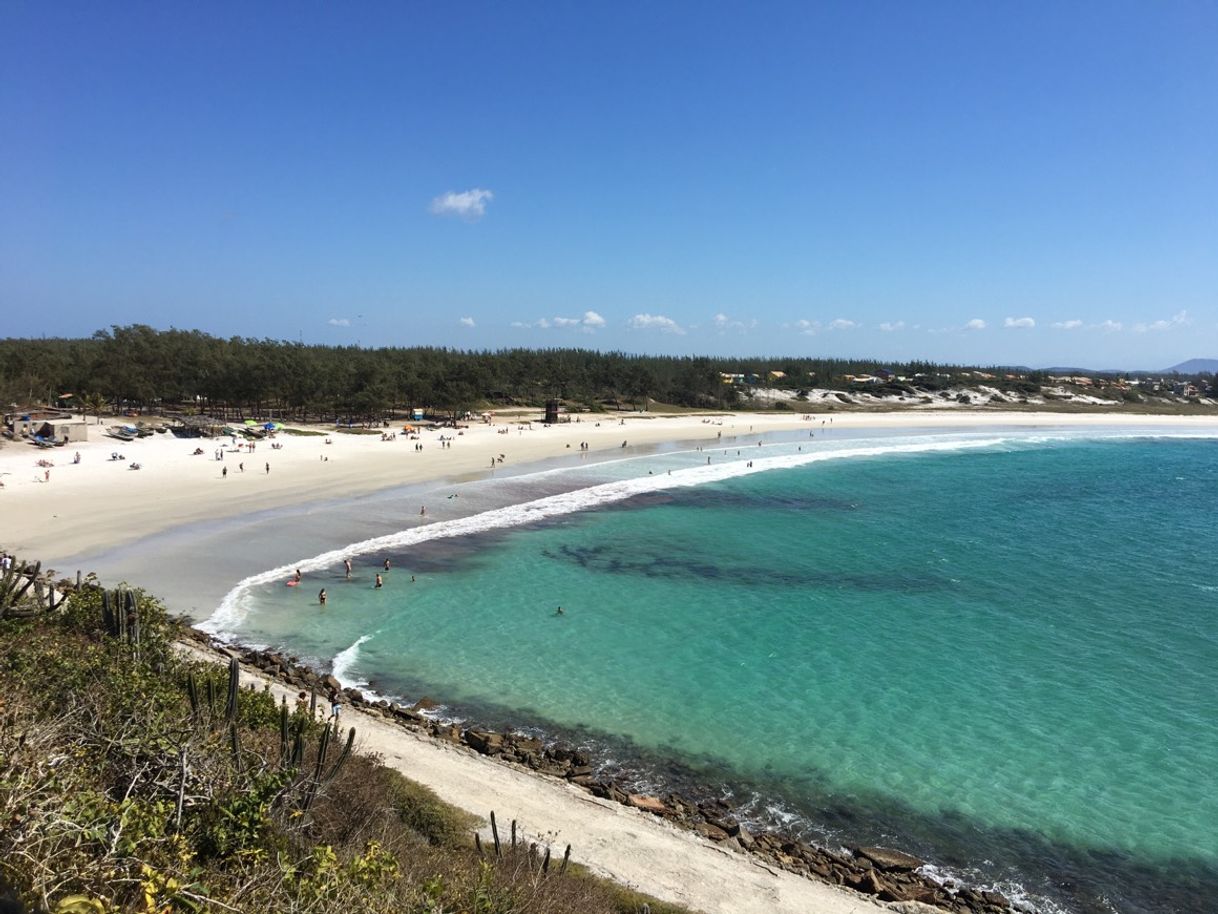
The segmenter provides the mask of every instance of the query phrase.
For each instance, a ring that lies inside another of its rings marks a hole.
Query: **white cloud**
[[[511,322],[510,326],[517,328],[535,328],[544,329],[557,328],[562,329],[577,328],[585,333],[591,333],[606,324],[605,319],[595,311],[588,310],[582,317],[572,318],[559,316],[551,318],[544,317],[532,322],[518,321]]]
[[[1027,329],[1035,328],[1035,320],[1030,317],[1015,318],[1007,317],[1004,321],[1004,328]]]
[[[1187,311],[1180,311],[1169,319],[1162,319],[1149,324],[1141,323],[1136,324],[1132,327],[1135,332],[1153,332],[1169,330],[1189,324],[1190,322],[1187,315]]]
[[[677,322],[670,318],[662,315],[653,315],[645,313],[633,315],[627,322],[628,327],[632,329],[657,329],[663,332],[673,333],[678,335],[682,335],[686,332]]]
[[[346,318],[330,318],[327,322],[330,326],[339,327],[349,327],[351,323],[350,319]]]
[[[1076,319],[1069,320],[1052,323],[1052,327],[1056,329],[1071,330],[1079,328],[1083,326],[1083,321]]]
[[[715,315],[712,319],[712,324],[721,334],[729,330],[744,331],[752,329],[756,327],[758,322],[755,318],[747,322],[730,318],[728,315],[721,312]]]
[[[459,319],[459,323],[464,326],[472,328],[475,327],[475,320],[471,317],[463,317]]]
[[[1106,320],[1094,326],[1097,329],[1103,330],[1105,332],[1120,332],[1123,328],[1123,323],[1111,320]]]
[[[964,329],[971,330],[982,330],[986,329],[987,325],[985,321],[981,319],[973,319],[964,324]]]
[[[796,320],[794,327],[802,334],[807,335],[815,335],[821,328],[820,323],[815,321],[809,321],[805,319]]]
[[[896,322],[883,322],[879,324],[879,329],[884,332],[892,332],[904,329],[905,325],[904,321],[898,321]]]
[[[834,320],[829,324],[829,328],[835,330],[846,330],[855,329],[862,325],[851,320],[838,318]]]
[[[474,188],[460,192],[448,192],[434,198],[430,205],[430,212],[435,215],[444,216],[454,216],[470,222],[476,222],[485,215],[487,205],[494,197],[493,192],[478,188]]]

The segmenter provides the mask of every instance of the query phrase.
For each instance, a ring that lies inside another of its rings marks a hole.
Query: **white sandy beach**
[[[614,451],[625,441],[632,447],[675,441],[703,442],[774,431],[812,429],[820,433],[820,423],[832,416],[830,431],[865,428],[926,428],[957,429],[1011,426],[1030,428],[1071,428],[1148,425],[1201,432],[1218,430],[1218,416],[1171,416],[910,410],[884,413],[816,413],[812,423],[797,413],[759,415],[663,416],[635,413],[549,426],[497,419],[495,425],[473,423],[443,449],[438,438],[456,434],[451,430],[423,430],[417,443],[396,428],[397,440],[382,441],[379,435],[333,434],[327,437],[279,435],[280,451],[259,440],[253,452],[235,451],[226,439],[177,439],[167,433],[126,443],[104,436],[104,426],[90,425],[90,440],[60,448],[39,449],[19,440],[0,447],[0,548],[39,558],[49,567],[63,558],[118,545],[184,524],[340,496],[353,496],[412,482],[487,475],[542,460],[577,456],[580,442],[587,442],[591,451]],[[53,461],[48,480],[39,460]],[[213,458],[218,448],[226,450],[223,462]],[[502,454],[506,458],[492,469],[491,461]],[[124,460],[110,460],[111,453],[123,454]],[[72,463],[77,450],[82,462]]]
[[[397,429],[397,440],[382,441],[379,434],[320,437],[279,436],[282,450],[260,440],[253,452],[232,450],[227,439],[176,439],[165,433],[126,444],[103,436],[101,427],[90,426],[91,440],[72,447],[41,450],[21,442],[7,442],[0,452],[0,547],[53,568],[59,560],[198,521],[227,518],[252,511],[374,491],[411,482],[481,476],[538,461],[578,455],[581,441],[597,452],[674,441],[703,442],[774,431],[820,430],[832,414],[831,429],[889,428],[928,429],[1155,427],[1181,433],[1218,434],[1218,416],[1166,417],[1090,414],[912,411],[892,413],[816,413],[813,421],[796,414],[654,417],[643,414],[595,419],[549,427],[499,419],[494,426],[473,423],[447,448],[440,447],[439,435],[452,436],[453,430],[424,431],[416,442]],[[831,914],[875,910],[878,904],[870,898],[767,868],[758,859],[729,851],[642,813],[595,797],[564,782],[533,775],[457,747],[435,743],[370,716],[349,714],[364,746],[454,804],[481,816],[493,809],[504,819],[514,818],[558,846],[572,843],[576,860],[653,895],[708,912],[790,912]],[[54,460],[48,482],[38,460]],[[219,447],[229,451],[222,462],[214,458]],[[112,451],[124,454],[125,460],[109,460]],[[82,462],[71,463],[77,449]]]

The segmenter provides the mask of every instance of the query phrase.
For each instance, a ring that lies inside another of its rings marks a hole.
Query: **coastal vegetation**
[[[0,620],[0,893],[0,910],[81,914],[226,911],[385,912],[416,914],[523,912],[635,912],[643,906],[670,914],[680,910],[592,877],[576,865],[544,867],[523,845],[495,854],[475,849],[473,817],[440,801],[432,792],[350,748],[351,732],[316,719],[307,706],[289,710],[268,692],[238,689],[235,671],[183,658],[173,646],[179,629],[155,600],[140,592],[110,593],[87,581],[54,612],[19,613]]]
[[[995,391],[998,403],[1017,404],[1031,397],[1070,399],[1079,392],[1117,403],[1137,403],[1151,397],[1188,401],[1214,392],[1212,375],[1153,380],[1113,375],[1055,377],[1047,372],[991,366],[947,366],[924,361],[889,363],[871,359],[655,356],[577,349],[470,351],[425,347],[321,346],[266,339],[218,338],[193,329],[160,331],[144,325],[117,326],[80,339],[0,339],[0,402],[21,404],[52,403],[64,393],[74,394],[67,406],[90,413],[176,410],[223,417],[266,416],[294,420],[374,419],[399,410],[422,408],[435,413],[457,414],[481,407],[540,406],[551,397],[563,400],[571,410],[642,409],[655,402],[681,408],[710,409],[798,408],[814,390],[842,392],[832,405],[851,405],[851,396],[901,398],[912,404],[947,395],[976,399],[976,394],[958,392],[962,386]]]

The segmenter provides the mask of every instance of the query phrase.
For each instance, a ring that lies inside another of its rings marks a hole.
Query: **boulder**
[[[727,831],[709,822],[704,821],[696,824],[694,827],[695,832],[711,840],[718,842],[723,841],[729,838]]]
[[[879,895],[886,890],[887,887],[874,870],[869,870],[863,874],[857,886],[858,890],[873,895]]]
[[[503,735],[498,733],[471,729],[465,731],[463,738],[465,743],[479,753],[490,755],[494,755],[503,751]]]
[[[627,802],[631,806],[661,816],[670,814],[670,810],[659,798],[652,796],[636,794],[629,794]]]
[[[915,869],[923,865],[923,861],[916,857],[899,851],[877,847],[860,847],[853,850],[856,856],[870,861],[876,866],[884,870],[905,871]]]
[[[333,675],[326,675],[320,679],[320,685],[328,691],[341,692],[342,686]]]
[[[418,712],[419,711],[433,710],[440,706],[438,702],[427,696],[423,696],[411,706],[411,710]]]

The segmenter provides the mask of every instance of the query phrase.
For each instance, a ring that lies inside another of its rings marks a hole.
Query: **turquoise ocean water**
[[[338,550],[307,563],[304,587],[285,588],[282,568],[252,579],[232,594],[210,626],[243,641],[272,644],[333,667],[343,680],[407,700],[430,694],[457,718],[532,728],[592,746],[606,770],[642,788],[728,794],[755,819],[822,842],[881,843],[921,853],[941,870],[1019,895],[1046,910],[1168,912],[1212,909],[1218,881],[1218,440],[1169,438],[1093,438],[989,434],[826,442],[788,436],[757,445],[656,454],[612,465],[552,471],[529,483],[527,507],[502,506],[385,537],[356,558],[355,580],[342,581]],[[370,584],[385,557],[394,565],[380,591]],[[320,585],[331,593],[325,612],[315,605]]]

